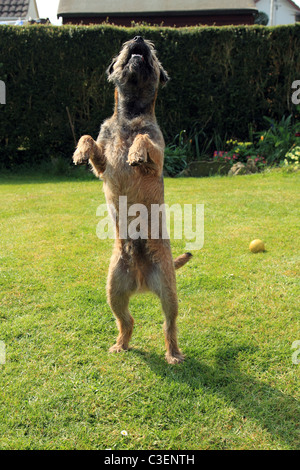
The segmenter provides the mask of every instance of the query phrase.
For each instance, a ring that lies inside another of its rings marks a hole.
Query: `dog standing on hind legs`
[[[116,352],[128,349],[134,321],[128,310],[130,296],[139,291],[150,290],[159,296],[165,316],[164,328],[167,363],[174,364],[184,361],[184,357],[179,349],[177,341],[176,321],[178,310],[175,270],[185,264],[191,257],[190,253],[183,254],[174,261],[172,257],[169,239],[161,237],[161,221],[159,238],[152,238],[148,228],[148,237],[135,239],[127,235],[122,237],[120,231],[120,196],[127,196],[127,207],[137,203],[146,206],[148,213],[148,223],[151,218],[151,205],[164,205],[163,169],[164,151],[165,143],[155,117],[155,103],[159,84],[165,84],[168,80],[168,75],[157,58],[153,44],[139,36],[125,43],[121,51],[108,68],[108,80],[115,84],[115,107],[113,116],[102,123],[97,142],[90,136],[82,136],[73,157],[74,164],[81,164],[89,161],[96,176],[101,177],[107,203],[113,205],[116,218],[116,233],[115,244],[110,264],[107,283],[107,294],[108,302],[116,318],[119,334],[116,344],[109,351]],[[131,221],[128,217],[127,224]]]

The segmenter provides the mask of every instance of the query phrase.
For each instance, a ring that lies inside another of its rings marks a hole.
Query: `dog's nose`
[[[140,36],[135,36],[133,40],[136,42],[143,42],[144,41],[142,37]]]

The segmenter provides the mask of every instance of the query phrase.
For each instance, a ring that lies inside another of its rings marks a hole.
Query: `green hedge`
[[[208,136],[215,132],[222,136],[246,138],[250,122],[259,129],[264,115],[280,118],[295,107],[291,102],[291,83],[300,77],[300,24],[270,28],[260,26],[242,27],[197,27],[180,29],[142,26],[126,29],[107,25],[83,27],[66,26],[62,27],[42,26],[13,27],[0,26],[0,79],[6,82],[6,105],[0,105],[0,161],[10,165],[25,158],[31,163],[59,155],[70,158],[75,147],[67,110],[68,108],[77,139],[86,132],[96,137],[102,120],[111,115],[113,107],[113,88],[107,81],[105,72],[113,56],[117,54],[123,42],[138,34],[154,42],[160,59],[172,80],[160,91],[157,103],[157,116],[167,142],[182,130],[204,129]]]

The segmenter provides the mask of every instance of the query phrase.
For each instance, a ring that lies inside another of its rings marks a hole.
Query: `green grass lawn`
[[[0,449],[7,449],[208,449],[299,449],[299,365],[292,363],[292,343],[299,338],[299,174],[285,174],[279,171],[250,176],[177,179],[165,179],[166,203],[205,203],[205,243],[189,263],[176,273],[180,311],[178,322],[180,347],[186,355],[186,362],[177,366],[168,365],[164,358],[163,317],[158,299],[150,294],[134,297],[131,301],[131,312],[136,321],[130,351],[115,355],[107,353],[117,336],[115,321],[106,302],[105,287],[107,271],[113,242],[96,237],[97,206],[104,201],[101,182],[90,178],[38,176],[0,176],[1,213],[0,266],[0,340],[6,343],[6,363],[0,367]],[[254,238],[263,239],[267,252],[252,255],[247,248]],[[174,257],[184,252],[185,241],[172,241]]]

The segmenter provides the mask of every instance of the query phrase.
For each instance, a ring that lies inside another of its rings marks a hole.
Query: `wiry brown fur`
[[[159,296],[165,316],[164,330],[167,353],[166,360],[172,364],[181,362],[185,359],[177,345],[176,320],[178,310],[175,271],[189,260],[191,256],[188,252],[173,261],[169,239],[151,239],[150,233],[147,240],[141,239],[120,239],[118,220],[119,208],[119,196],[127,196],[128,207],[137,203],[145,205],[150,215],[152,204],[164,204],[163,178],[164,140],[155,118],[155,104],[159,83],[165,84],[169,77],[158,60],[152,43],[137,37],[125,43],[120,53],[113,61],[108,70],[108,77],[115,85],[115,110],[113,116],[102,124],[96,143],[90,136],[82,136],[73,157],[75,165],[89,161],[95,174],[103,179],[106,202],[115,206],[117,221],[115,244],[110,264],[107,283],[107,292],[108,302],[116,318],[119,331],[117,342],[109,351],[127,350],[132,333],[134,321],[128,310],[130,296],[139,291],[150,290]]]

